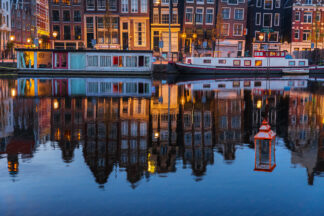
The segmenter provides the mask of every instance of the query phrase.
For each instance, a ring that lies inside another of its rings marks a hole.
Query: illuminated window
[[[251,60],[244,60],[244,66],[251,66]]]
[[[262,66],[262,60],[255,60],[255,66]]]

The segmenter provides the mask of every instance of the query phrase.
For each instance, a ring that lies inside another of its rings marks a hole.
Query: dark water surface
[[[0,215],[324,215],[324,96],[324,80],[305,77],[263,79],[215,79],[180,81],[170,84],[163,80],[153,80],[148,78],[36,78],[0,79]],[[273,131],[277,133],[274,152],[254,150],[254,137],[258,131],[262,120],[266,115]],[[268,163],[275,168],[269,169],[267,164],[261,172],[254,169],[262,163]]]

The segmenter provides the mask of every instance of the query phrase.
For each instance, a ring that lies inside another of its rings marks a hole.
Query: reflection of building
[[[166,57],[169,50],[169,19],[170,7],[169,9],[170,4],[169,0],[165,1],[154,0],[152,4],[151,21],[151,47],[153,50],[155,56],[159,56],[162,54]],[[176,0],[172,0],[172,4],[171,39],[171,50],[173,54],[178,54],[179,50],[179,46],[178,45],[180,28],[179,19],[179,10],[178,10],[180,3]],[[163,41],[163,47],[159,46],[160,41]]]
[[[53,47],[57,49],[76,49],[84,47],[83,42],[84,38],[83,31],[83,15],[84,7],[83,5],[85,1],[79,0],[72,1],[49,1],[50,14],[51,12],[50,27],[51,37],[54,37],[52,32],[56,32],[57,34],[56,38],[53,38],[55,42]]]
[[[2,57],[4,57],[8,55],[7,45],[10,40],[9,38],[11,30],[11,1],[9,0],[2,0],[0,3],[0,25],[1,23],[0,30],[0,50]]]

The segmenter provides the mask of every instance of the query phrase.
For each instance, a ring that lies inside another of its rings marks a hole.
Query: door
[[[123,42],[123,48],[124,50],[128,50],[128,33],[127,32],[123,32],[122,34]]]
[[[68,53],[66,52],[54,52],[53,59],[54,67],[52,68],[57,69],[67,69],[68,67]]]

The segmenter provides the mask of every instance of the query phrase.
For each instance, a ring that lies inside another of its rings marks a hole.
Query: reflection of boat
[[[258,74],[262,75],[271,74],[308,74],[310,69],[307,59],[291,59],[285,58],[287,54],[283,51],[255,51],[253,57],[235,58],[225,58],[203,57],[190,57],[186,58],[185,63],[175,63],[176,68],[183,73],[202,74],[217,74],[222,75],[231,74],[235,74],[239,75],[244,74]]]
[[[19,74],[65,74],[110,74],[117,75],[115,74],[136,75],[150,75],[152,71],[152,51],[132,51],[110,50],[56,50],[34,49],[16,49],[17,53],[17,68]]]
[[[70,78],[66,79],[54,78],[56,79],[48,78],[18,78],[18,95],[21,96],[89,96],[125,96],[146,97],[151,96],[152,88],[152,80],[147,78],[77,78]]]

